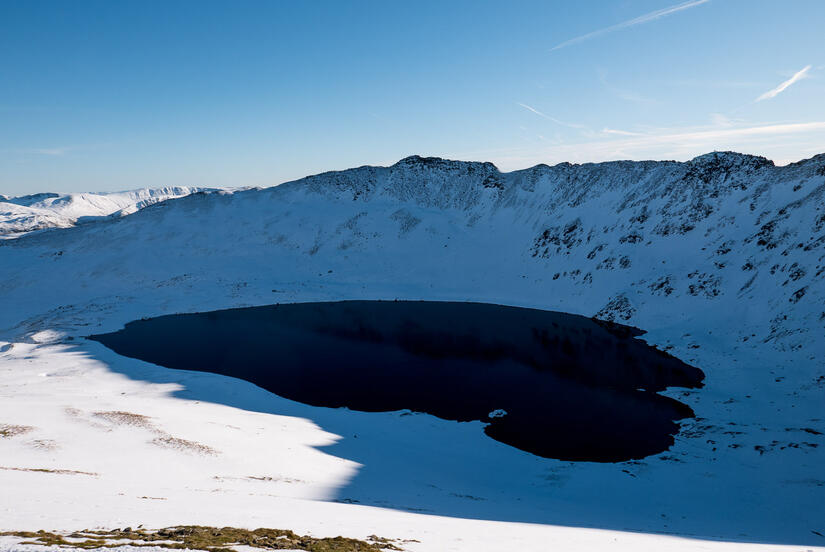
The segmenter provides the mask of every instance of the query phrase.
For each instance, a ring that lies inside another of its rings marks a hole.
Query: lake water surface
[[[636,459],[667,450],[679,428],[677,421],[694,415],[689,406],[656,393],[670,386],[701,388],[704,373],[636,339],[641,330],[569,314],[480,303],[389,301],[345,301],[289,304],[165,316],[132,322],[117,332],[90,337],[120,354],[171,368],[218,373],[244,379],[281,396],[310,405],[374,412],[408,409],[455,421],[479,420],[488,423],[484,431],[494,439],[537,455],[557,459],[608,462]]]

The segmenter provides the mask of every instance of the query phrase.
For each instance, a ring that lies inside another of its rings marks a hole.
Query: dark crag
[[[671,386],[701,387],[704,373],[634,338],[643,332],[626,326],[601,324],[584,316],[479,303],[348,301],[342,302],[291,304],[167,316],[131,322],[121,331],[91,337],[120,354],[172,368],[212,372],[242,378],[286,398],[317,406],[342,407],[371,412],[410,409],[457,421],[481,420],[490,423],[484,431],[494,439],[540,456],[562,459],[608,462],[640,458],[667,450],[679,428],[677,420],[694,415],[689,406],[655,393]],[[505,415],[488,416],[495,410],[505,410]]]

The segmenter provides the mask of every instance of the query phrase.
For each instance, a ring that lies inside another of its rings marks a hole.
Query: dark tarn
[[[676,421],[694,415],[690,407],[656,392],[671,386],[702,387],[703,372],[634,338],[644,332],[634,328],[563,313],[477,303],[386,301],[345,301],[290,304],[168,316],[131,322],[122,331],[90,337],[120,354],[171,368],[212,372],[244,379],[288,399],[316,406],[341,407],[370,412],[408,409],[458,421],[480,420],[489,424],[484,431],[494,439],[540,456],[568,460],[614,462],[642,458],[669,449],[679,428]]]

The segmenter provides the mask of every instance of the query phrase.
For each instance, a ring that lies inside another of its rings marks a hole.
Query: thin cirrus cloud
[[[642,136],[643,134],[635,132],[625,131],[623,130],[613,129],[605,127],[601,132],[605,135],[633,136]]]
[[[0,154],[14,154],[28,156],[40,156],[59,157],[65,155],[75,148],[69,147],[49,147],[47,148],[22,148],[0,149]]]
[[[24,150],[26,154],[27,153],[36,155],[55,156],[64,156],[71,149],[66,147],[58,147],[56,148],[39,148]]]
[[[766,156],[782,163],[798,160],[801,151],[794,141],[825,143],[825,121],[755,124],[722,128],[715,126],[662,128],[646,134],[607,128],[601,131],[601,139],[568,142],[532,148],[522,148],[492,153],[489,159],[505,170],[519,169],[539,163],[550,164],[565,161],[582,163],[626,159],[673,159],[686,160],[704,153],[727,150],[742,151]],[[810,151],[820,151],[820,147]]]
[[[769,145],[778,136],[810,135],[814,133],[818,135],[825,133],[825,120],[801,123],[761,124],[728,128],[703,128],[667,129],[651,134],[641,134],[634,136],[621,136],[614,140],[582,144],[583,148],[592,147],[594,152],[605,154],[611,149],[615,149],[616,145],[620,145],[622,151],[632,155],[661,148],[667,148],[698,153],[704,153],[709,151],[731,149],[737,150],[748,146]]]
[[[773,98],[785,90],[792,85],[806,76],[808,72],[813,66],[808,65],[796,73],[790,78],[783,82],[773,89],[772,89],[756,98],[755,102],[757,102]]]
[[[533,113],[551,121],[559,125],[571,128],[580,129],[585,129],[588,128],[584,125],[574,123],[570,123],[562,121],[546,114],[528,105],[523,103],[517,102],[517,106],[518,105],[527,110]]]
[[[803,123],[766,124],[727,129],[716,129],[692,131],[680,131],[649,135],[644,135],[653,140],[678,141],[682,140],[708,143],[707,147],[713,147],[713,140],[733,138],[740,138],[754,136],[765,136],[784,135],[825,130],[825,120]]]
[[[681,128],[661,129],[657,132],[643,134],[613,129],[604,129],[603,134],[607,139],[568,145],[567,155],[573,155],[573,147],[593,160],[623,156],[627,158],[639,158],[643,156],[662,157],[669,151],[691,152],[695,154],[717,150],[734,149],[768,144],[774,141],[776,136],[810,135],[814,133],[820,135],[825,134],[825,120],[801,123],[760,124],[730,128]]]
[[[650,22],[675,13],[704,4],[711,0],[691,0],[682,3],[651,12],[632,19],[567,40],[551,48],[550,51],[554,51],[598,37],[615,31]]]

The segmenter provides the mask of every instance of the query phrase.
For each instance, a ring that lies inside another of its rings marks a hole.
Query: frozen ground
[[[0,531],[191,524],[280,527],[318,536],[380,536],[420,540],[403,545],[410,550],[672,550],[773,548],[808,550],[825,544],[825,364],[825,210],[825,157],[783,167],[739,154],[711,154],[687,163],[629,163],[544,167],[504,175],[488,164],[409,158],[389,168],[368,167],[313,177],[271,189],[192,196],[148,207],[130,216],[34,234],[0,244],[0,420],[8,428],[0,443]],[[310,407],[284,400],[243,381],[210,374],[172,371],[120,356],[81,336],[118,329],[127,321],[146,316],[280,302],[357,298],[472,300],[549,309],[610,318],[649,330],[645,339],[706,371],[704,389],[676,392],[694,411],[670,451],[640,461],[617,464],[573,463],[537,458],[486,438],[479,423],[455,423],[406,412],[375,414]]]

